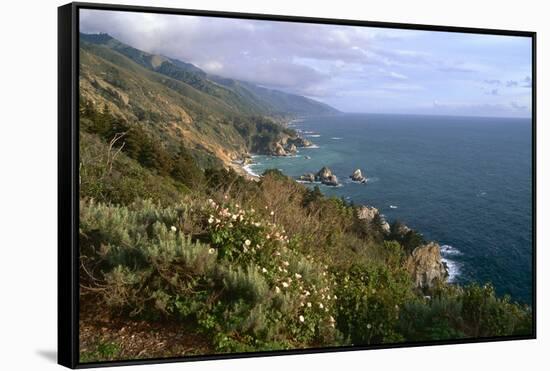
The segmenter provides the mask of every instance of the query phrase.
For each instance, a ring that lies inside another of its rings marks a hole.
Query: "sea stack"
[[[356,169],[350,177],[353,181],[362,183],[366,183],[367,182],[367,178],[362,175],[361,169]]]
[[[315,175],[312,173],[307,173],[301,176],[300,175],[300,180],[304,181],[311,182],[311,183],[315,181]]]
[[[332,172],[328,167],[324,166],[316,175],[316,180],[320,181],[323,184],[330,186],[337,186],[339,185],[338,178]]]

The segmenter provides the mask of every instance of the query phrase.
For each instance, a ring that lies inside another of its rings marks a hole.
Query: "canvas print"
[[[532,41],[531,37],[137,12],[79,9],[79,351],[80,363],[257,352],[427,343],[528,336],[533,333]]]

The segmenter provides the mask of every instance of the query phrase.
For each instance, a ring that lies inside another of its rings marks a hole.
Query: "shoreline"
[[[440,250],[441,262],[444,263],[447,270],[447,277],[446,282],[449,284],[456,284],[458,279],[461,275],[462,268],[462,264],[454,259],[452,257],[462,255],[462,252],[458,249],[448,244],[436,240],[435,242],[440,246]],[[264,156],[273,158],[286,157],[292,158],[297,156],[280,156],[265,154],[266,155],[252,154],[251,157],[251,162],[247,164],[233,164],[239,168],[239,173],[245,176],[248,180],[259,181],[261,177],[261,175],[255,172],[252,168],[257,163],[253,160],[259,156]],[[296,183],[306,186],[310,185],[313,186],[315,185],[320,186],[323,184],[319,182],[312,182],[302,181],[294,177],[290,176]],[[294,119],[287,122],[286,127],[291,127],[295,123],[305,121],[302,119]],[[303,148],[316,149],[321,148],[313,142],[312,145]],[[344,182],[343,182],[337,186],[325,186],[331,188],[344,188]],[[303,134],[303,131],[296,127],[292,127],[299,135]],[[373,207],[372,205],[360,203],[361,206]],[[391,204],[389,209],[396,209]],[[351,181],[350,183],[358,184],[360,183]],[[351,198],[352,197],[348,195],[342,197]],[[287,175],[283,170],[283,174]]]

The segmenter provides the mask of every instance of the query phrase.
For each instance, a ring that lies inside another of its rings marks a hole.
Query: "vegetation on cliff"
[[[426,283],[416,261],[441,270],[424,252],[433,250],[420,234],[395,221],[390,227],[372,207],[366,211],[339,199],[325,197],[317,188],[309,189],[276,170],[267,171],[259,181],[249,181],[227,166],[241,154],[269,150],[274,143],[294,134],[278,124],[282,112],[328,110],[325,106],[234,80],[209,76],[192,65],[139,51],[106,36],[81,37],[80,162],[80,347],[82,361],[160,357],[196,354],[443,340],[463,338],[531,334],[532,309],[513,302],[507,297],[497,297],[490,284],[461,287],[448,284],[434,273]]]

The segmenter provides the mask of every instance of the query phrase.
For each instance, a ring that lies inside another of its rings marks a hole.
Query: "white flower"
[[[367,329],[371,329],[372,325],[371,327],[371,324],[367,324],[366,328],[367,326]]]
[[[261,226],[261,223],[260,222],[256,222],[255,224],[254,222],[254,226],[259,227]]]
[[[335,321],[335,319],[331,316],[329,316],[329,319],[331,323],[334,323]]]
[[[283,282],[282,285],[283,287],[288,288],[289,286],[290,285],[286,282]]]
[[[232,220],[236,221],[238,216],[237,214],[233,214],[231,218],[232,218]]]
[[[306,295],[304,296],[309,296],[310,294],[310,292],[306,290],[304,294]]]
[[[322,303],[319,303],[319,308],[321,309],[325,308],[324,307]]]
[[[288,261],[284,261],[283,264],[285,266],[289,266],[289,262]]]
[[[275,292],[278,293],[280,293],[281,290],[280,289],[277,285],[275,288]]]
[[[244,243],[246,246],[250,246],[251,242],[251,241],[247,239],[247,241],[246,239]]]
[[[208,201],[208,203],[212,203],[214,201],[210,198],[206,201]]]
[[[336,294],[335,296],[334,294],[333,299],[335,299],[336,301],[337,297]]]
[[[307,307],[311,308],[310,307],[312,306],[311,302],[307,302]]]
[[[303,323],[305,320],[304,316],[302,315],[299,316],[299,321]]]
[[[208,223],[211,224],[214,222],[214,218],[212,216],[208,219]]]
[[[209,248],[208,252],[210,253],[208,254],[214,254],[215,253],[215,249],[213,248]]]
[[[272,217],[274,215],[274,211],[271,211],[270,214]]]
[[[303,307],[304,305],[304,303],[302,302],[300,302],[300,306]]]
[[[266,268],[262,268],[262,272],[265,273],[267,273],[268,272]]]
[[[171,226],[171,230],[172,232],[176,232],[177,230],[178,229],[174,226]]]

